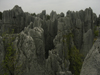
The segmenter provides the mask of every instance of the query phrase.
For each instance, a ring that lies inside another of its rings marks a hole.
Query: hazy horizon
[[[66,13],[68,10],[73,11],[85,10],[87,8],[91,7],[93,11],[93,12],[97,14],[97,17],[100,13],[99,7],[100,5],[100,0],[6,0],[8,1],[4,0],[0,0],[0,11],[3,12],[5,10],[10,10],[11,9],[16,5],[20,6],[22,8],[24,12],[35,13],[37,14],[42,12],[42,10],[46,10],[46,13],[49,14],[51,14],[49,13],[53,10],[57,12],[58,14],[62,12],[66,15]]]

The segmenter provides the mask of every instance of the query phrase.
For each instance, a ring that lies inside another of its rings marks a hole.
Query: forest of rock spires
[[[85,10],[75,11],[77,12],[72,11],[68,11],[65,17],[64,13],[58,14],[54,11],[51,12],[49,18],[48,17],[45,10],[44,10],[39,14],[35,16],[33,16],[29,13],[24,12],[21,7],[20,8],[17,4],[13,9],[4,11],[2,15],[2,19],[0,22],[0,74],[3,75],[73,75],[87,75],[98,75],[100,70],[99,65],[99,53],[96,51],[100,49],[97,49],[100,43],[98,43],[98,46],[94,40],[96,37],[94,33],[98,28],[99,25],[100,27],[100,15],[98,18],[91,8],[86,8]],[[80,69],[82,73],[80,74]],[[83,62],[83,66],[82,66],[82,61]],[[81,56],[77,55],[82,55],[82,58]],[[79,57],[79,59],[76,58]],[[96,60],[96,61],[93,60],[97,59]],[[79,63],[77,62],[81,62],[81,63]],[[81,70],[81,66],[82,68],[82,70]],[[96,46],[95,48],[93,47]],[[71,49],[76,49],[74,50]],[[92,69],[89,68],[94,68]]]

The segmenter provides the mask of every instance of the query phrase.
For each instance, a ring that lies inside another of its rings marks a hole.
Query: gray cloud
[[[100,12],[99,8],[100,6],[100,0],[0,0],[0,11],[8,10],[13,8],[16,4],[17,5],[21,6],[24,11],[26,12],[35,13],[33,12],[38,13],[39,13],[43,10],[46,10],[48,14],[53,10],[57,12],[58,13],[62,12],[66,13],[68,10],[77,11],[81,10],[82,8],[84,10],[86,8],[91,7],[96,14],[98,15]]]

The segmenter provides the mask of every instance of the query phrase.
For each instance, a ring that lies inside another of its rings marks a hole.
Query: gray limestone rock
[[[38,19],[36,23],[35,21],[33,25],[32,21],[29,26],[24,29],[24,31],[23,31],[18,35],[20,36],[16,38],[15,43],[16,52],[18,55],[17,54],[16,64],[17,62],[16,67],[20,65],[20,67],[19,67],[21,71],[22,72],[15,72],[15,74],[21,75],[25,74],[23,75],[34,75],[32,74],[39,75],[37,74],[42,75],[44,75],[45,71],[45,55],[44,40],[44,35],[43,37],[44,31],[41,27],[40,20],[39,21]],[[38,25],[35,25],[36,24]]]
[[[99,17],[97,19],[97,25],[100,26],[100,14]]]
[[[82,47],[80,52],[82,53],[84,57],[85,57],[91,48],[93,44],[93,34],[91,29],[87,31],[83,36],[83,42]]]
[[[34,40],[36,49],[36,54],[38,58],[38,63],[39,61],[42,65],[42,61],[44,61],[45,55],[44,41],[44,31],[41,27],[41,22],[39,18],[38,18],[34,21],[37,21],[33,23],[35,24],[32,24],[32,21],[28,27],[25,27],[27,28],[23,31],[27,33],[27,35],[31,36]],[[33,27],[32,28],[32,26],[33,26]]]
[[[82,43],[83,37],[83,25],[81,20],[80,19],[76,19],[76,23],[73,31],[74,38],[73,36],[74,40],[74,43],[76,47],[76,48],[80,50],[82,46],[83,41]]]
[[[61,72],[57,73],[57,75],[66,75],[66,73],[64,72]]]
[[[57,26],[58,22],[57,19],[53,20],[49,19],[51,20],[47,20],[46,22],[46,20],[42,20],[42,26],[40,27],[42,27],[44,31],[44,35],[45,49],[45,58],[49,57],[48,56],[48,51],[54,48],[53,40],[55,37],[57,33]]]
[[[59,59],[59,56],[56,51],[57,50],[52,50],[50,51],[49,52],[49,56],[47,60],[46,58],[46,68],[49,73],[55,75],[56,74],[60,71],[62,71],[62,61],[60,57]]]
[[[68,71],[69,69],[70,61],[69,63],[68,59],[65,58],[69,57],[67,55],[68,51],[68,47],[66,41],[67,36],[66,38],[67,34],[69,34],[71,31],[71,19],[68,17],[62,18],[64,17],[58,19],[58,24],[57,28],[58,32],[57,30],[57,35],[56,35],[54,40],[53,40],[55,47],[56,50],[58,55],[61,60],[61,68],[62,70],[61,71],[65,70],[64,73],[64,75],[66,75],[65,71]],[[72,43],[72,40],[69,41]],[[65,65],[66,63],[66,67]],[[70,45],[71,45],[71,44],[70,43]],[[59,72],[58,73],[59,75]],[[61,73],[61,75],[62,75],[62,74]]]
[[[13,22],[14,20],[18,15],[23,13],[23,10],[21,8],[21,6],[20,8],[17,4],[12,10],[7,10],[3,12],[3,16],[2,17],[3,23],[15,23]]]
[[[3,66],[4,67],[3,65],[4,63],[3,64],[4,56],[4,48],[3,39],[0,35],[0,74],[3,74],[4,72]]]
[[[0,20],[0,35],[1,37],[2,29],[2,20]]]
[[[55,11],[52,10],[51,14],[50,12],[50,18],[53,22],[56,18],[57,20],[57,15]]]
[[[16,14],[23,13],[23,12],[22,8],[17,5],[16,4],[12,10],[15,11]]]
[[[60,14],[60,17],[64,17],[64,13],[62,11]]]
[[[85,59],[83,63],[83,64],[80,75],[99,75],[100,73],[100,38],[96,40],[96,41],[90,50]]]
[[[12,29],[14,29],[14,33],[18,33],[22,31],[23,30],[25,26],[29,25],[29,24],[31,21],[34,22],[34,17],[32,16],[28,13],[24,13],[22,9],[21,10],[21,6],[20,8],[17,4],[13,9],[4,11],[2,17],[3,25],[2,30],[3,28],[2,33],[7,32],[7,33],[12,31]]]
[[[17,56],[16,54],[16,60],[15,71],[15,75],[19,74],[17,75],[24,75],[22,74],[30,72],[31,68],[32,68],[33,60],[36,59],[36,49],[34,41],[31,36],[26,35],[23,31],[19,34],[19,37],[17,37],[14,43],[15,48]]]
[[[43,10],[42,13],[40,13],[39,17],[42,19],[46,19],[46,10]]]
[[[71,75],[73,74],[69,71],[65,72],[61,71],[63,72],[58,72],[57,75]]]
[[[13,29],[14,29],[15,33],[18,33],[14,42],[13,42],[16,53],[16,57],[15,61],[16,65],[14,66],[15,70],[14,71],[15,75],[72,75],[70,71],[69,70],[70,61],[68,59],[68,49],[74,46],[75,45],[85,57],[89,51],[92,46],[93,42],[93,33],[94,25],[97,24],[96,21],[97,18],[95,14],[93,14],[93,12],[91,8],[89,8],[84,11],[83,10],[74,12],[75,11],[68,11],[66,17],[64,17],[64,13],[62,13],[59,15],[57,15],[55,11],[52,11],[50,14],[50,19],[46,20],[46,12],[45,10],[36,17],[31,16],[28,12],[24,13],[22,9],[18,6],[16,5],[13,9],[9,10],[3,12],[3,17],[2,21],[3,23],[2,25],[0,24],[1,33],[7,32],[7,33]],[[88,71],[92,71],[90,74],[92,75],[92,72],[95,74],[98,72],[99,75],[99,71],[98,70],[93,68],[93,69],[89,66],[87,66],[91,70],[84,69],[86,66],[84,66],[81,74],[87,74],[83,71],[87,70]],[[3,59],[4,55],[2,54],[3,52],[1,49],[3,49],[3,45],[1,39],[2,39],[0,36],[0,59],[0,64],[1,66],[1,62]],[[98,66],[99,58],[99,54],[98,56],[99,49],[97,49],[98,48],[95,44],[96,47],[96,52],[95,53],[91,53],[95,55],[94,58],[97,59],[96,63],[97,63],[96,66]],[[95,63],[93,58],[94,57],[89,54],[89,56],[91,56],[89,60],[89,64],[93,63],[94,64]],[[69,42],[68,44],[67,42],[68,34],[73,34],[74,36],[75,37],[70,37]],[[0,72],[1,72],[2,67],[0,66]],[[97,51],[97,58],[95,56]],[[9,40],[7,41],[6,39],[6,43],[10,41]],[[88,59],[86,58],[85,60],[87,61]],[[95,70],[94,73],[92,70]],[[98,69],[100,68],[96,67],[94,68],[98,68]],[[93,49],[94,51],[94,46]],[[66,67],[65,65],[66,63]]]
[[[89,29],[93,29],[93,12],[91,8],[87,9],[85,9],[85,14],[84,25],[84,29],[86,33]]]

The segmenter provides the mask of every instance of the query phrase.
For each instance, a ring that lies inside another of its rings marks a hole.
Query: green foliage
[[[0,18],[2,21],[2,12],[0,12]]]
[[[74,46],[74,48],[73,46],[69,52],[69,56],[70,64],[70,69],[74,75],[80,75],[80,71],[82,66],[83,61],[82,58],[83,57],[82,54],[80,54],[78,49]]]
[[[99,32],[100,31],[96,30],[94,32],[95,37],[98,36]]]
[[[73,38],[73,33],[69,33],[69,34],[62,36],[67,39],[62,41],[65,42],[67,46],[68,52],[67,53],[67,57],[65,57],[67,61],[69,58],[69,51],[71,47],[71,43],[69,42],[71,42],[71,38]]]
[[[97,37],[99,33],[99,30],[97,30],[97,26],[95,26],[94,31],[94,36]]]
[[[36,13],[33,13],[30,15],[35,16],[36,16]]]
[[[5,55],[3,63],[3,67],[5,71],[5,74],[3,75],[8,75],[9,72],[11,75],[15,74],[14,73],[14,66],[15,64],[14,63],[16,58],[15,55],[15,49],[13,47],[13,40],[15,40],[15,37],[8,35],[5,33],[2,34],[4,45],[5,51]],[[14,32],[14,30],[12,30],[11,34],[15,33]]]
[[[9,33],[9,35],[5,33],[2,34],[2,37],[3,37],[4,47],[5,49],[4,50],[5,50],[5,57],[4,57],[4,61],[2,63],[3,64],[3,68],[5,72],[4,72],[4,75],[9,75],[10,74],[10,75],[14,75],[14,72],[20,72],[21,65],[18,65],[17,67],[16,64],[18,64],[16,63],[16,56],[19,55],[16,52],[14,48],[14,45],[13,42],[15,40],[15,37],[12,35],[14,33],[14,29],[12,29],[12,32]],[[16,66],[16,67],[15,66]]]
[[[50,15],[47,14],[46,16],[46,20],[50,20]]]
[[[97,39],[98,34],[99,36],[99,30],[97,30],[97,26],[95,26],[94,31],[94,41],[93,44]]]
[[[3,60],[4,65],[4,69],[5,69],[11,73],[9,74],[13,74],[14,70],[14,61],[16,57],[14,56],[15,50],[16,49],[13,49],[12,45],[14,44],[10,42],[10,43],[5,44],[5,49],[6,51],[4,61]]]
[[[66,54],[67,54],[66,60],[69,60],[70,62],[69,70],[75,75],[79,75],[80,73],[80,72],[82,65],[83,61],[82,58],[83,56],[75,46],[72,47],[71,40],[74,36],[72,35],[74,34],[70,33],[64,36],[66,39],[67,49],[68,49]]]

